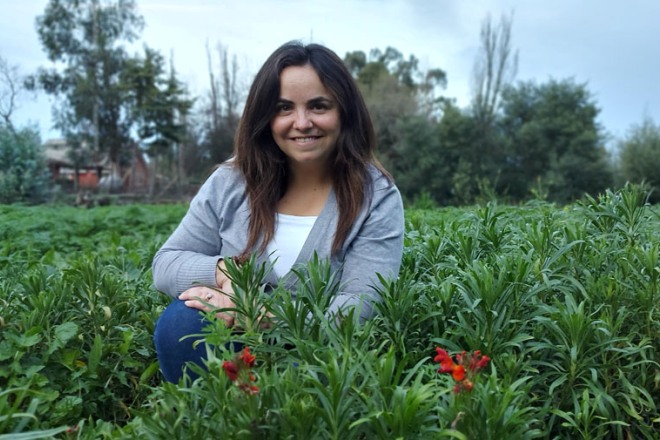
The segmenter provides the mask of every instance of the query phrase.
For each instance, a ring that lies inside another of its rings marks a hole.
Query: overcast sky
[[[472,68],[479,45],[479,32],[482,21],[489,13],[496,22],[501,15],[513,13],[513,46],[519,53],[518,80],[533,80],[539,83],[554,79],[572,78],[579,83],[586,83],[601,110],[599,121],[612,137],[623,137],[633,124],[639,124],[646,114],[660,124],[660,0],[563,0],[543,1],[521,0],[137,0],[138,7],[146,23],[141,40],[167,57],[172,55],[175,67],[193,95],[203,94],[207,88],[208,74],[205,44],[215,46],[219,41],[238,57],[244,79],[247,84],[268,55],[282,43],[294,39],[325,44],[343,57],[347,51],[394,47],[407,56],[413,54],[420,59],[422,68],[442,68],[447,74],[448,86],[443,95],[456,99],[460,107],[469,104]],[[24,74],[49,65],[35,31],[35,17],[43,13],[47,0],[0,0],[0,54],[12,65],[18,65]],[[52,100],[42,95],[31,101],[24,98],[14,120],[20,125],[29,121],[39,124],[44,139],[59,136],[51,127],[50,108]]]

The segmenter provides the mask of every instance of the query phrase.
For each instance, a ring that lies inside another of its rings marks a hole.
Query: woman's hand
[[[216,269],[216,282],[219,288],[215,289],[203,286],[195,286],[188,289],[181,294],[178,298],[184,301],[186,306],[204,311],[208,311],[218,309],[232,308],[236,306],[229,296],[233,291],[231,281],[224,272],[225,268],[223,260],[220,260]],[[227,327],[233,327],[235,323],[235,316],[230,312],[218,312],[216,317],[225,321]]]
[[[194,286],[183,292],[178,298],[185,301],[185,306],[203,311],[209,311],[217,309],[233,308],[235,305],[228,294],[219,290],[203,286]],[[235,319],[233,313],[224,311],[216,314],[216,318],[224,320],[228,327],[233,327]]]

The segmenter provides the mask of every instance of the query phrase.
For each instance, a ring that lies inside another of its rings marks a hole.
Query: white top
[[[274,262],[274,272],[278,277],[282,277],[288,273],[296,261],[304,244],[307,239],[318,216],[299,216],[277,213],[276,217],[274,237],[267,245],[267,252],[271,261]]]

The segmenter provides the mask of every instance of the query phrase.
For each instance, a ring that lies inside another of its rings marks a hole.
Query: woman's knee
[[[198,310],[187,307],[183,301],[175,300],[163,312],[157,321],[154,336],[157,344],[164,346],[180,343],[183,337],[196,334],[200,334],[204,325],[203,321],[204,317]]]
[[[184,366],[189,362],[193,362],[199,365],[203,365],[202,359],[205,355],[204,344],[196,344],[197,341],[203,339],[202,332],[204,316],[198,310],[187,307],[183,301],[174,300],[165,310],[158,319],[154,334],[155,346],[161,369],[167,381],[176,382],[181,377]]]

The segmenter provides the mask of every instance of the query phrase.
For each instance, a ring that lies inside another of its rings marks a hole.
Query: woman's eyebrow
[[[321,96],[310,99],[308,102],[308,104],[316,104],[321,103],[330,104],[333,102],[332,99],[322,96]]]
[[[310,105],[322,103],[331,104],[333,103],[333,100],[327,97],[323,96],[319,96],[319,97],[312,98],[307,101],[306,104]],[[293,104],[293,101],[283,98],[279,97],[277,101],[278,104]]]

